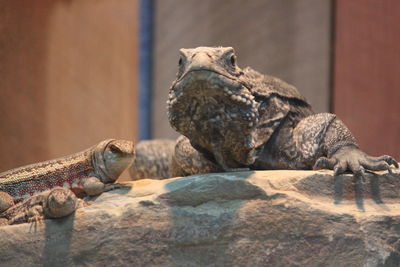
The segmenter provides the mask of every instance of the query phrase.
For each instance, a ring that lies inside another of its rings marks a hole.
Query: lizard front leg
[[[315,162],[313,169],[330,169],[334,170],[334,174],[338,175],[346,171],[350,171],[355,174],[363,177],[365,169],[373,171],[378,171],[387,170],[391,173],[390,165],[394,165],[397,169],[399,166],[395,159],[386,155],[378,157],[369,156],[358,147],[356,140],[344,123],[333,114],[325,113],[313,115],[302,120],[294,131],[298,130],[297,127],[303,129],[305,133],[312,131],[315,129],[320,129],[317,140],[319,140],[318,149],[315,151],[318,158]]]
[[[177,141],[170,171],[172,177],[180,176],[184,176],[194,174],[206,173],[215,172],[219,172],[223,171],[219,166],[208,159],[200,152],[194,148],[190,143],[189,139],[183,136],[180,136]]]
[[[114,183],[112,184],[105,184],[95,177],[89,177],[84,180],[83,185],[83,189],[87,196],[96,196],[101,194],[101,193],[117,189],[126,188],[126,186],[119,184]]]
[[[13,224],[17,224],[26,222],[33,223],[42,222],[44,218],[42,203],[38,203],[38,204],[26,208],[26,210],[22,210],[21,212],[16,214],[16,215],[9,220],[8,224],[12,225]]]
[[[325,148],[327,156],[319,158],[316,162],[314,167],[315,169],[322,168],[326,168],[333,169],[336,176],[337,175],[343,173],[348,170],[363,177],[365,169],[373,171],[381,171],[386,170],[391,172],[390,164],[398,168],[399,166],[397,162],[393,157],[386,155],[375,157],[368,155],[360,149],[351,133],[341,120],[336,118],[330,125],[326,133],[322,144]]]
[[[90,196],[93,196],[98,195],[104,192],[105,188],[105,184],[95,177],[88,177],[90,178],[86,178],[83,183],[83,189],[86,194]]]

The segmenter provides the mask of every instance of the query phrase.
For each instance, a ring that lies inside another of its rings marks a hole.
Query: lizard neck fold
[[[115,181],[115,178],[110,176],[107,169],[106,160],[104,156],[107,146],[115,139],[108,139],[101,142],[93,148],[91,155],[91,161],[93,168],[93,176],[98,178],[104,183]]]

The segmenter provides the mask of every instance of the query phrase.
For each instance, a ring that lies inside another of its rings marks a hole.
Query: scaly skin
[[[135,152],[136,154],[135,159],[129,171],[131,177],[135,180],[147,178],[151,178],[168,177],[170,172],[170,165],[172,160],[172,156],[174,152],[175,142],[174,140],[161,139],[157,140],[145,140],[138,143],[135,147]]]
[[[5,210],[13,205],[12,201],[19,202],[35,194],[57,187],[62,187],[70,189],[77,193],[85,193],[88,195],[97,195],[104,191],[104,185],[115,181],[125,169],[129,167],[133,161],[134,157],[134,149],[131,141],[109,139],[105,140],[94,146],[84,151],[71,155],[56,159],[25,166],[0,173],[0,212]]]
[[[372,157],[360,150],[354,137],[344,123],[333,114],[327,113],[315,114],[305,99],[295,87],[275,77],[263,75],[248,67],[244,69],[238,67],[234,50],[230,47],[199,47],[192,49],[181,49],[177,76],[171,87],[167,103],[169,120],[172,127],[183,136],[178,139],[172,162],[171,176],[192,174],[216,171],[228,171],[246,169],[317,169],[324,168],[333,169],[337,175],[347,171],[363,176],[365,170],[390,170],[390,164],[398,168],[398,164],[391,156]]]
[[[60,187],[56,187],[54,188],[34,195],[20,202],[7,210],[0,215],[0,221],[4,224],[17,224],[29,222],[39,222],[45,219],[52,218],[57,218],[64,217],[74,212],[79,206],[83,206],[83,201],[77,198],[71,190]]]

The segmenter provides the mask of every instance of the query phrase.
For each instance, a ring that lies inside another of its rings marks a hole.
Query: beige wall
[[[138,0],[109,1],[105,0],[47,0],[16,0],[2,2],[0,10],[0,147],[0,171],[21,165],[60,156],[84,149],[106,138],[118,138],[135,139],[136,135],[138,31]]]
[[[170,127],[166,115],[165,106],[169,87],[175,76],[177,70],[178,54],[178,48],[188,48],[200,46],[233,46],[238,56],[238,63],[240,67],[250,66],[263,73],[269,74],[282,78],[298,87],[311,103],[316,111],[329,111],[330,81],[331,1],[327,0],[259,0],[244,1],[240,0],[184,0],[155,0],[155,34],[153,121],[153,137],[172,137],[176,135]]]

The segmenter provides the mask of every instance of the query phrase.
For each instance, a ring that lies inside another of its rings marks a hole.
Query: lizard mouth
[[[213,70],[201,69],[196,69],[187,72],[179,79],[173,83],[169,93],[169,98],[167,102],[168,107],[178,102],[180,97],[189,94],[200,96],[210,96],[223,94],[226,98],[241,104],[254,105],[254,98],[251,94],[248,88],[239,81],[237,77],[226,75]]]
[[[186,76],[191,75],[196,75],[203,76],[203,78],[208,79],[206,78],[213,74],[225,77],[230,80],[235,81],[236,79],[236,77],[228,74],[225,74],[215,70],[203,68],[196,68],[192,69],[183,74],[176,82],[177,83],[184,79]],[[197,78],[201,79],[200,77]]]

